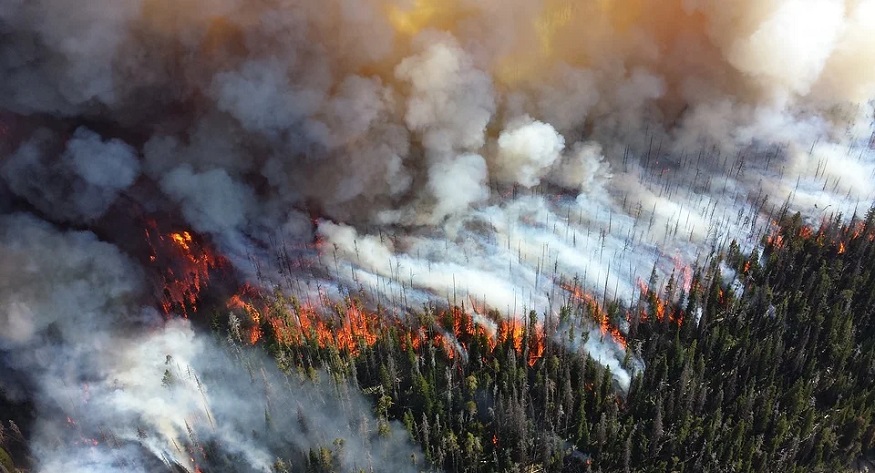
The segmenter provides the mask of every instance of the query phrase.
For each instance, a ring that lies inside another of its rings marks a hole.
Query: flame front
[[[192,233],[186,230],[174,232],[163,233],[159,230],[157,222],[149,221],[145,230],[146,240],[150,248],[149,263],[160,272],[160,301],[162,309],[167,316],[178,311],[183,317],[188,317],[190,312],[196,312],[200,294],[210,280],[210,272],[224,265],[224,260],[205,244],[199,242]]]
[[[646,299],[649,306],[653,309],[653,314],[658,322],[663,322],[668,316],[668,321],[682,326],[684,319],[684,314],[679,309],[675,310],[666,310],[671,306],[670,301],[659,297],[658,293],[652,289],[642,280],[638,278],[638,283],[642,298]],[[647,311],[641,311],[641,320],[647,320],[648,316]]]
[[[625,337],[619,329],[610,323],[608,314],[598,303],[593,295],[584,291],[577,284],[562,283],[561,287],[567,291],[573,299],[587,308],[593,319],[598,325],[601,333],[603,337],[608,337],[624,350],[627,348],[627,341]]]
[[[266,323],[277,343],[286,346],[299,346],[312,345],[321,349],[332,349],[348,353],[354,356],[359,355],[364,348],[371,347],[392,331],[399,333],[403,346],[419,351],[428,346],[439,348],[451,359],[466,357],[469,346],[477,340],[490,353],[502,346],[508,345],[531,366],[543,357],[546,347],[546,337],[542,323],[525,323],[520,317],[487,321],[485,316],[466,313],[463,309],[454,308],[438,314],[434,325],[412,326],[394,317],[365,310],[359,301],[348,299],[341,303],[334,303],[322,296],[318,304],[305,303],[277,294],[269,305],[252,287],[247,285],[228,300],[227,308],[244,316],[248,327],[248,342],[255,344],[264,337],[261,328]],[[479,316],[481,323],[475,321]]]

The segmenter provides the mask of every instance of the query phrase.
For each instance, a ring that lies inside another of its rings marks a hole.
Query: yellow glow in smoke
[[[414,0],[412,5],[408,8],[403,8],[393,5],[388,8],[388,18],[395,31],[404,35],[413,36],[426,28],[451,29],[455,19],[459,14],[456,2],[452,0]]]
[[[640,20],[643,7],[642,0],[598,0],[600,11],[610,19],[611,24],[615,30],[622,33],[627,31]]]
[[[594,66],[593,62],[616,56],[626,58],[633,62],[650,60],[661,45],[671,45],[680,33],[692,37],[704,37],[706,24],[701,13],[685,11],[683,0],[574,0],[543,0],[535,14],[528,17],[517,17],[509,27],[514,27],[514,42],[502,56],[495,58],[491,69],[498,83],[510,87],[539,82],[547,71],[557,64],[566,64],[574,67],[585,68]],[[460,0],[410,0],[408,4],[387,6],[386,12],[389,22],[398,34],[409,38],[428,28],[453,32],[461,20],[472,14],[476,20],[484,11],[466,11]],[[651,38],[652,43],[641,43],[641,38]]]
[[[576,29],[584,26],[582,19],[584,10],[587,4],[587,0],[546,0],[540,13],[530,24],[538,45],[521,44],[514,53],[499,60],[495,67],[495,75],[498,81],[508,86],[514,86],[536,78],[559,57],[567,62],[579,65],[586,62],[585,56],[571,57],[563,53],[562,41],[565,36],[573,36]],[[526,37],[523,33],[520,37]]]
[[[540,41],[541,48],[544,56],[548,57],[554,54],[555,44],[554,45],[557,32],[572,23],[579,10],[580,2],[576,2],[567,0],[551,0],[546,2],[542,14],[534,21],[534,26]]]

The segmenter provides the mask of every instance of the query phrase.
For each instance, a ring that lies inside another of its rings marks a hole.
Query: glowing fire
[[[388,20],[397,33],[409,36],[413,36],[426,28],[431,28],[449,30],[461,15],[457,2],[444,0],[414,0],[409,8],[403,8],[396,5],[389,6],[387,10]]]
[[[251,325],[248,341],[257,343],[264,335],[256,327],[261,326],[262,321],[266,321],[275,340],[282,345],[302,346],[311,344],[321,349],[334,349],[356,355],[364,348],[372,346],[392,330],[400,334],[402,348],[410,347],[417,352],[428,346],[439,348],[450,359],[455,359],[462,353],[466,353],[474,340],[478,340],[491,353],[503,344],[510,345],[520,356],[526,356],[526,362],[531,366],[543,357],[546,345],[546,338],[542,324],[538,323],[529,326],[519,318],[512,318],[480,323],[475,323],[475,316],[459,308],[450,309],[437,315],[435,326],[410,326],[397,318],[365,310],[359,302],[349,299],[341,303],[333,303],[323,297],[319,304],[308,303],[302,304],[294,299],[280,298],[272,309],[258,308],[259,304],[250,301],[259,297],[249,288],[229,299],[228,307],[246,315]]]
[[[243,337],[249,344],[257,344],[269,333],[277,343],[288,346],[311,344],[324,349],[334,349],[356,355],[364,348],[372,346],[392,329],[401,334],[402,344],[418,351],[430,346],[440,349],[450,359],[457,359],[461,353],[466,356],[471,344],[478,340],[481,347],[490,353],[501,347],[510,347],[531,366],[543,357],[546,349],[546,334],[542,323],[515,316],[504,318],[472,303],[473,314],[460,307],[448,309],[436,315],[434,325],[412,326],[396,318],[366,310],[360,302],[350,299],[338,302],[321,295],[316,302],[301,303],[281,295],[266,297],[251,285],[243,285],[224,304],[242,320]],[[196,312],[200,295],[209,282],[212,272],[226,265],[225,261],[214,253],[202,238],[188,230],[161,231],[157,222],[149,221],[145,230],[146,240],[151,250],[149,260],[160,273],[161,306],[166,314],[179,313],[184,316]],[[589,308],[603,335],[625,350],[626,339],[617,327],[611,325],[608,316],[591,295],[569,286],[568,290]]]
[[[163,233],[159,230],[157,222],[149,221],[145,230],[146,239],[151,251],[149,258],[150,263],[160,271],[161,287],[161,306],[166,316],[178,312],[185,317],[189,316],[189,311],[196,312],[199,295],[209,281],[211,271],[224,265],[224,261],[189,231],[183,231]]]
[[[693,276],[691,267],[683,262],[680,255],[675,255],[673,259],[675,271],[675,273],[679,275],[678,280],[681,286],[680,286],[685,292],[689,292],[692,284],[692,280]]]
[[[261,323],[262,319],[261,312],[256,306],[254,301],[258,296],[258,292],[252,286],[245,284],[238,293],[233,295],[226,303],[227,308],[245,314],[250,325],[249,327],[248,340],[250,344],[255,344],[262,336]]]
[[[642,298],[647,299],[649,304],[653,309],[656,319],[660,322],[664,321],[666,316],[668,317],[668,321],[681,325],[684,319],[683,313],[679,311],[673,311],[669,310],[667,315],[667,307],[669,308],[669,301],[663,299],[642,280],[638,279],[638,283]],[[648,316],[645,310],[641,312],[641,320],[647,320]]]
[[[783,247],[783,235],[776,233],[778,232],[773,232],[766,237],[766,241],[767,245],[776,249],[779,249]]]
[[[832,222],[826,218],[821,224],[816,233],[811,226],[801,226],[795,233],[795,237],[812,242],[821,247],[834,244],[838,255],[845,254],[852,243],[857,240],[864,237],[870,241],[875,241],[875,232],[872,228],[868,228],[865,221],[856,221],[851,224],[843,226],[838,232],[831,230]],[[780,226],[777,222],[773,222],[773,231],[766,237],[765,243],[772,250],[778,250],[784,247],[784,237],[787,232],[786,228]]]
[[[302,345],[309,341],[314,342],[320,348],[327,348],[331,347],[358,355],[360,348],[373,346],[381,335],[379,323],[380,319],[377,315],[366,312],[350,301],[344,305],[338,304],[329,307],[334,310],[327,314],[310,304],[301,305],[293,300],[290,312],[281,311],[285,316],[268,317],[268,322],[278,342],[285,345]],[[250,341],[255,342],[258,338],[250,336]]]
[[[623,349],[625,350],[627,346],[627,340],[617,327],[610,324],[609,317],[607,313],[598,303],[593,295],[582,290],[579,286],[566,283],[562,283],[561,287],[570,293],[572,298],[587,307],[593,319],[598,325],[603,337],[607,336]]]
[[[813,231],[811,227],[805,226],[804,226],[800,229],[799,236],[805,239],[809,239],[813,235]]]
[[[170,233],[170,237],[174,243],[184,251],[188,257],[192,258],[190,245],[192,244],[192,239],[191,235],[187,230],[182,232],[174,233]]]

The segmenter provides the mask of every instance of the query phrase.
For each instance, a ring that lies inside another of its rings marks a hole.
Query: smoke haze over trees
[[[16,414],[0,431],[14,458],[38,471],[138,471],[249,468],[255,471],[319,465],[327,470],[463,468],[486,461],[495,471],[528,464],[609,469],[719,466],[739,469],[834,468],[871,447],[871,386],[864,382],[869,354],[865,270],[849,258],[867,256],[866,238],[847,238],[874,200],[875,0],[618,1],[520,0],[79,0],[11,0],[0,5],[0,363],[0,410]],[[277,335],[305,325],[317,334],[324,328],[345,359],[326,359],[324,342],[304,351],[305,329],[287,341]],[[363,333],[360,322],[398,331],[351,354]],[[419,327],[433,331],[409,360],[402,335]],[[462,337],[440,314],[469,318],[478,329]],[[720,408],[720,419],[699,425],[683,414]],[[676,302],[685,314],[640,317],[639,307],[672,312]],[[776,414],[751,415],[747,407],[771,400]],[[489,404],[497,413],[478,430],[472,422]],[[820,247],[799,231],[816,232],[830,221]],[[459,398],[443,400],[436,387],[460,387]],[[782,238],[758,259],[764,234]],[[487,364],[469,351],[477,343],[489,346]],[[736,276],[719,285],[720,257]],[[452,346],[458,347],[452,362],[430,352]],[[502,429],[497,449],[487,434],[492,427]],[[533,420],[534,402],[551,415]],[[798,387],[778,374],[799,374]],[[262,355],[260,342],[280,363]]]

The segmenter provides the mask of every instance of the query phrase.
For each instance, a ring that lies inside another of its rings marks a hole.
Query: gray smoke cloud
[[[555,315],[568,296],[557,284],[577,278],[588,291],[633,305],[653,266],[663,281],[733,239],[753,248],[780,206],[801,211],[809,222],[866,209],[875,201],[875,154],[872,150],[875,63],[875,0],[770,0],[655,2],[580,2],[568,0],[332,0],[318,4],[296,0],[83,0],[73,8],[56,0],[7,1],[0,6],[0,190],[3,239],[1,251],[30,277],[2,272],[3,349],[39,388],[41,432],[34,440],[42,471],[52,471],[65,460],[44,447],[78,432],[51,420],[56,410],[70,410],[68,397],[81,398],[77,380],[144,372],[143,382],[120,391],[179,396],[181,402],[150,411],[148,396],[119,408],[112,388],[99,395],[105,411],[87,409],[76,422],[94,427],[122,419],[149,424],[146,440],[113,430],[126,446],[104,450],[79,469],[112,468],[136,444],[158,458],[185,456],[167,447],[168,439],[186,438],[178,420],[206,416],[194,389],[147,387],[168,354],[194,372],[220,370],[202,359],[217,351],[185,324],[155,321],[127,239],[142,231],[118,228],[119,207],[169,215],[210,238],[252,284],[279,278],[269,263],[284,246],[303,247],[320,237],[323,257],[306,252],[292,292],[341,294],[362,289],[378,303],[402,311],[469,300],[511,314]],[[632,375],[622,368],[623,349],[594,330],[580,330],[590,337],[570,343],[611,368],[621,389]],[[27,351],[64,354],[65,369],[53,368]],[[249,438],[250,465],[259,470],[270,457]],[[141,365],[128,359],[144,345],[162,346],[167,353],[145,355]],[[50,224],[100,229],[94,233],[56,230]],[[208,434],[234,443],[235,427]],[[227,425],[248,425],[234,414]],[[293,392],[317,389],[293,383]],[[240,411],[263,421],[263,412]]]
[[[228,465],[237,471],[269,471],[276,460],[305,456],[309,449],[330,448],[344,471],[389,467],[401,471],[419,471],[411,456],[419,452],[410,445],[405,430],[397,425],[390,425],[387,433],[378,433],[379,423],[355,387],[322,372],[316,382],[299,375],[283,375],[259,354],[235,344],[221,348],[209,337],[198,335],[186,319],[165,322],[155,310],[143,305],[145,282],[136,265],[112,245],[100,241],[90,232],[64,232],[27,215],[16,214],[0,218],[0,257],[4,261],[0,294],[1,349],[8,353],[6,367],[37,382],[38,392],[23,392],[13,378],[0,380],[0,388],[15,396],[31,396],[41,414],[36,420],[31,447],[39,462],[36,471],[156,471],[162,464],[167,471],[174,463],[192,470],[207,454],[211,464],[223,464],[215,459],[240,457]],[[208,455],[203,449],[216,444]]]
[[[68,140],[61,155],[57,157],[57,148],[61,143],[59,138],[47,129],[37,130],[29,140],[20,147],[0,165],[0,173],[14,193],[26,199],[41,211],[60,221],[87,222],[100,217],[118,197],[120,193],[133,184],[140,171],[140,164],[133,149],[118,139],[104,140],[97,134],[85,128],[78,128]]]

